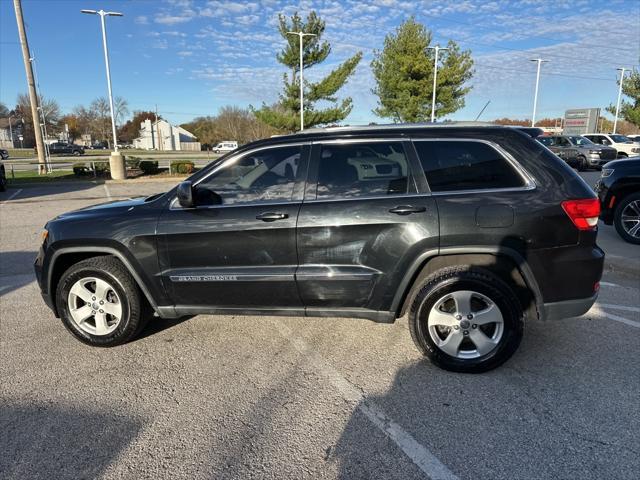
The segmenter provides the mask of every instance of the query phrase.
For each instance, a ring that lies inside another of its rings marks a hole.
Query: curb
[[[151,183],[174,182],[178,183],[182,181],[189,177],[185,176],[171,176],[173,177],[155,178],[132,178],[120,180],[114,180],[112,179],[104,180],[104,183],[109,184],[121,184],[144,183]]]

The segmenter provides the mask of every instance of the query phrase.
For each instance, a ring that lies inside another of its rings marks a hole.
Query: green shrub
[[[194,170],[195,164],[191,161],[185,161],[179,160],[181,161],[175,161],[171,162],[170,167],[170,172],[173,174],[191,174]]]
[[[146,174],[153,174],[157,172],[158,170],[158,161],[153,161],[147,160],[145,161],[140,161],[139,163],[139,167],[142,172]]]
[[[74,163],[72,169],[73,167],[73,171],[74,175],[79,176],[84,176],[89,174],[91,169],[87,167],[85,163]]]
[[[110,167],[109,162],[94,162],[94,170],[97,176],[98,175],[103,175],[110,172]]]
[[[141,159],[139,157],[131,156],[127,156],[125,162],[126,167],[132,169],[136,169],[140,168]]]

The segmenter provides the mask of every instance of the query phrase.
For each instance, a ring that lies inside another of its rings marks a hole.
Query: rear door
[[[325,315],[347,311],[356,316],[358,310],[389,311],[398,285],[416,253],[438,248],[438,216],[434,200],[429,194],[420,193],[412,171],[419,166],[407,140],[400,138],[327,141],[314,142],[304,202],[298,218],[297,239],[299,266],[296,277],[300,295],[309,315]]]

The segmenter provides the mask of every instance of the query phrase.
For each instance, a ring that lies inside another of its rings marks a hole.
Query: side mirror
[[[191,181],[183,181],[178,185],[177,190],[177,195],[178,201],[181,207],[186,208],[191,208],[195,207],[194,197],[193,192],[193,186]]]

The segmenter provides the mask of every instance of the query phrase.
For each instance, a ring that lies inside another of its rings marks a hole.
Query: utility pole
[[[11,148],[15,148],[14,145],[13,135],[12,126],[12,118],[17,118],[14,116],[15,112],[13,111],[12,110],[9,114],[9,132],[11,143]]]
[[[25,28],[21,0],[14,0],[14,6],[25,68],[28,86],[34,134],[36,142],[36,147],[38,156],[39,170],[39,174],[46,174],[46,169],[44,143],[39,125],[38,99],[32,66],[30,59],[31,58]]]
[[[432,49],[435,51],[434,62],[434,73],[433,84],[432,101],[431,122],[434,123],[435,121],[435,108],[436,100],[437,78],[438,65],[439,53],[441,51],[447,51],[449,48],[442,48],[437,45],[434,47],[427,47],[427,49]]]
[[[304,99],[303,70],[303,38],[306,36],[316,36],[316,34],[306,33],[301,31],[297,32],[287,32],[287,34],[296,35],[299,37],[299,54],[300,84],[300,131],[304,130]]]
[[[532,62],[537,62],[537,71],[535,89],[532,118],[531,123],[531,127],[535,127],[536,114],[539,83],[541,67],[541,63],[546,63],[549,61],[538,58],[536,59],[531,59]]]
[[[158,112],[157,103],[155,106],[155,126],[157,138],[158,145],[157,146],[157,150],[159,151],[163,149],[162,146],[162,141],[161,134],[158,121]],[[153,133],[153,128],[152,131]]]
[[[621,101],[622,90],[624,78],[625,71],[628,70],[624,67],[619,67],[621,68],[616,69],[621,72],[619,84],[619,88],[616,107],[616,111],[614,121],[612,134],[616,134],[617,125],[620,107]]]
[[[105,21],[105,16],[116,16],[120,17],[124,14],[117,12],[107,12],[103,10],[81,10],[81,13],[96,15],[100,15],[102,34],[103,46],[107,79],[108,95],[110,108],[114,149],[110,157],[110,165],[111,175],[113,179],[122,179],[126,178],[126,174],[123,157],[118,151],[117,137],[115,119],[110,70]]]

